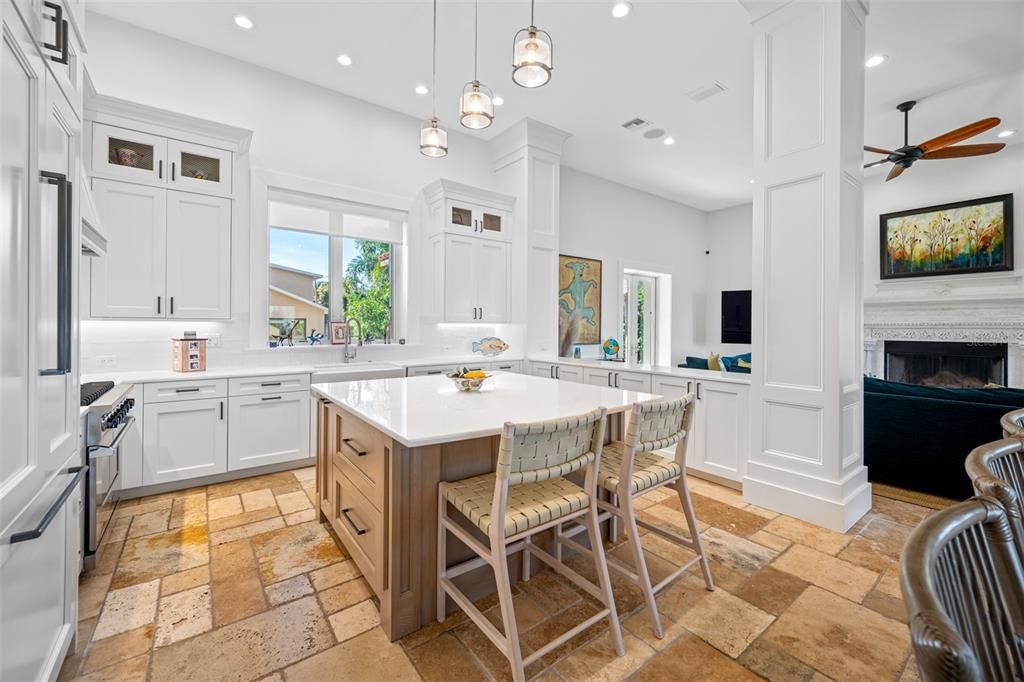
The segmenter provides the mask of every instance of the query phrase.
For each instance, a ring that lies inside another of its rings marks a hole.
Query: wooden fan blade
[[[887,155],[893,153],[892,151],[876,147],[869,146],[865,145],[863,150],[875,153]]]
[[[866,164],[862,167],[865,169],[877,166],[886,163],[890,162],[887,158],[882,160],[878,161],[872,163]]]
[[[905,170],[904,166],[900,165],[894,165],[890,171],[886,178],[886,182],[887,182],[901,175]]]
[[[1005,147],[1005,143],[987,143],[983,144],[973,144],[952,146],[926,153],[922,158],[926,160],[930,160],[967,157],[990,154],[997,152]]]
[[[1001,119],[994,117],[990,117],[978,121],[946,133],[918,145],[922,151],[926,153],[947,147],[979,134],[1000,124]]]

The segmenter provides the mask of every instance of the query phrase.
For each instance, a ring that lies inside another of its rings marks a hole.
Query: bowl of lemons
[[[447,375],[452,381],[460,392],[472,392],[477,391],[482,387],[484,383],[491,375],[481,370],[468,370],[464,368]]]

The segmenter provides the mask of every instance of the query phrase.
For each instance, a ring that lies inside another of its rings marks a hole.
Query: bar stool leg
[[[611,587],[607,563],[600,531],[596,504],[591,503],[588,513],[584,517],[591,547],[599,580],[599,586],[610,611],[609,618],[617,655],[621,657],[625,655],[620,625],[617,614],[617,609]]]
[[[447,503],[439,487],[438,500],[438,521],[437,526],[438,530],[437,541],[437,585],[436,608],[436,618],[438,622],[444,622],[446,614],[446,595],[441,580],[445,577],[447,568],[446,551],[447,532],[443,522]]]
[[[625,528],[632,553],[634,562],[640,582],[640,586],[646,606],[649,611],[654,632],[658,639],[664,639],[664,633],[656,603],[655,597],[644,555],[633,506],[633,499],[631,494],[618,495],[622,502],[621,508]]]
[[[503,546],[495,542],[492,535],[491,548],[492,562],[502,615],[504,632],[508,645],[508,652],[507,656],[510,662],[515,682],[525,682],[525,674],[510,585],[510,579],[505,551]]]
[[[700,564],[708,591],[714,591],[714,583],[706,553],[704,549],[686,480],[685,469],[675,483],[675,487],[697,552],[700,557]]]

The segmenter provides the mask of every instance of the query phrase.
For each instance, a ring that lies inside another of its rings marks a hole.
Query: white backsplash
[[[289,365],[322,365],[342,362],[343,347],[326,344],[311,347],[305,344],[284,348],[251,348],[247,334],[248,320],[237,314],[231,322],[169,321],[138,321],[82,320],[80,333],[81,373],[86,374],[143,370],[168,369],[171,365],[171,338],[187,330],[196,332],[201,337],[220,335],[218,346],[208,345],[207,364],[209,368],[255,367]],[[415,345],[381,344],[359,347],[358,360],[388,361],[472,354],[472,342],[487,336],[498,336],[510,345],[507,355],[521,357],[524,352],[524,324],[477,325],[471,324],[436,324],[423,329],[422,343]]]

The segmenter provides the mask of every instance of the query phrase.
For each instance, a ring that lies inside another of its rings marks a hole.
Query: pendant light
[[[437,0],[433,1],[433,32],[432,55],[432,83],[431,87],[432,99],[432,117],[423,124],[420,133],[420,153],[428,157],[437,158],[446,156],[448,152],[447,132],[438,119],[436,113],[436,82],[437,20]]]
[[[480,83],[477,77],[478,63],[478,0],[474,2],[474,62],[473,79],[464,86],[463,93],[459,100],[459,114],[460,122],[464,127],[472,129],[485,129],[492,123],[494,115],[493,95],[490,89]]]
[[[531,0],[531,20],[529,26],[517,32],[514,39],[513,54],[513,80],[517,85],[528,88],[533,88],[543,86],[550,80],[553,63],[552,59],[553,49],[551,37],[547,32],[537,29],[534,23],[534,0]]]

